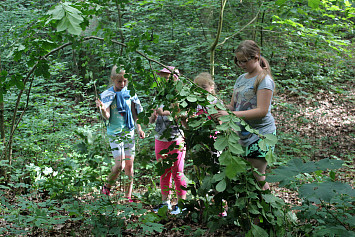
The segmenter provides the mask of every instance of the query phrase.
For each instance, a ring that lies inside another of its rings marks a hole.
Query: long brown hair
[[[261,57],[261,52],[260,48],[257,44],[257,43],[252,40],[243,40],[239,45],[235,51],[235,55],[236,53],[240,53],[242,54],[247,58],[253,59],[254,58],[259,58],[259,62],[262,69],[262,73],[259,74],[254,84],[254,92],[257,93],[257,89],[260,84],[264,79],[266,75],[269,75],[272,79],[271,69],[269,64],[267,60],[262,56]],[[234,61],[238,67],[236,55]]]

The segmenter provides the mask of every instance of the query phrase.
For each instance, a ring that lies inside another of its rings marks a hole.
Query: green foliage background
[[[157,176],[154,169],[153,127],[146,122],[155,95],[161,103],[180,102],[184,112],[193,113],[188,109],[200,104],[208,105],[209,97],[189,82],[198,73],[210,70],[210,46],[216,37],[221,5],[219,1],[164,0],[126,1],[93,0],[83,1],[19,1],[9,0],[1,2],[0,74],[1,128],[1,204],[0,215],[7,223],[11,223],[11,228],[0,226],[0,234],[18,235],[41,230],[53,230],[55,225],[65,224],[70,220],[80,222],[83,230],[99,235],[119,235],[128,230],[136,229],[136,234],[140,235],[163,231],[163,217],[145,210],[140,203],[125,206],[79,198],[87,195],[98,196],[98,190],[109,171],[112,161],[106,140],[103,123],[94,107],[94,98],[107,87],[112,64],[122,65],[129,74],[130,88],[137,92],[146,110],[140,118],[149,137],[138,143],[136,189],[145,188],[146,192],[135,194],[151,203],[160,201],[155,184]],[[354,76],[353,52],[354,20],[354,3],[349,1],[319,0],[298,1],[288,0],[266,1],[226,1],[222,31],[215,55],[215,80],[218,87],[218,97],[228,103],[236,76],[242,73],[233,63],[233,51],[241,40],[253,39],[261,46],[263,56],[269,60],[279,93],[293,94],[306,98],[325,91],[346,96]],[[206,118],[200,121],[191,120],[191,137],[197,130],[202,135],[191,142],[191,159],[185,164],[189,180],[189,199],[184,205],[193,213],[187,217],[194,222],[204,221],[211,232],[231,224],[251,236],[265,235],[278,236],[294,233],[310,234],[314,231],[321,236],[324,232],[354,234],[352,206],[348,199],[354,196],[353,191],[335,189],[335,200],[309,191],[313,187],[301,186],[297,174],[307,173],[327,188],[334,179],[322,176],[317,170],[298,170],[288,185],[299,192],[306,201],[301,208],[300,221],[305,221],[304,228],[294,228],[295,218],[284,203],[269,193],[263,193],[250,175],[250,167],[238,157],[240,147],[235,143],[235,133],[229,131],[235,122],[231,116],[223,126],[217,127]],[[154,74],[163,64],[175,66],[181,71],[181,83],[176,85],[177,91],[156,80]],[[312,227],[307,222],[315,211],[312,204],[317,199],[330,211],[333,204],[345,214],[320,212],[318,226]],[[292,148],[282,144],[286,134],[280,134],[278,155],[283,161],[275,164],[282,165],[293,158],[284,152]],[[226,131],[213,144],[203,140],[211,130]],[[223,199],[231,209],[227,218],[221,220],[217,217],[222,207]],[[223,151],[221,158],[205,157],[207,147]],[[123,218],[129,219],[132,214],[139,216],[139,222],[124,222]],[[259,227],[251,221],[257,215],[265,222]],[[339,221],[328,223],[329,217],[335,215]],[[181,226],[187,236],[191,229]],[[217,168],[212,164],[217,159],[221,163]],[[202,216],[192,210],[205,210]],[[7,144],[12,136],[11,153]],[[262,195],[264,202],[260,201],[258,195]],[[286,102],[277,106],[289,106]],[[338,156],[344,160],[353,158]],[[342,167],[336,164],[333,169]],[[302,158],[309,161],[307,155]]]

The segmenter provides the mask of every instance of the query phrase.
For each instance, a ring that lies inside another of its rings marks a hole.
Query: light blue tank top
[[[109,123],[107,127],[107,134],[110,135],[117,135],[117,134],[122,132],[122,130],[126,127],[125,123],[124,114],[119,113],[117,109],[117,103],[115,98],[110,106],[110,116]],[[131,106],[131,100],[126,100],[127,105],[128,103],[129,109]]]

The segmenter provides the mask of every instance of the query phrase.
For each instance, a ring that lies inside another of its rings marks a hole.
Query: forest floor
[[[277,122],[278,132],[280,137],[278,159],[280,160],[296,156],[303,159],[316,161],[325,158],[335,158],[345,160],[347,165],[337,172],[337,179],[343,182],[347,182],[354,188],[354,182],[353,178],[355,173],[353,156],[355,144],[354,131],[354,116],[355,112],[354,103],[354,98],[355,92],[353,88],[348,94],[319,93],[311,98],[302,97],[290,94],[280,94],[275,97],[273,114]],[[226,229],[220,230],[214,233],[209,233],[206,224],[192,222],[190,218],[182,218],[178,216],[168,215],[169,219],[159,222],[164,225],[164,230],[160,233],[156,232],[155,236],[184,236],[184,226],[190,226],[192,233],[196,230],[203,230],[207,232],[199,236],[229,236]],[[32,231],[32,236],[67,236],[71,235],[80,236],[93,236],[90,232],[90,230],[82,231],[82,222],[68,221],[64,224],[58,225],[49,233],[42,230]],[[270,186],[273,193],[292,206],[301,205],[296,192],[278,186],[276,182]],[[126,230],[122,236],[135,236],[136,230]],[[143,207],[149,210],[152,206],[144,204]],[[136,221],[137,217],[132,217],[129,221]],[[0,227],[4,224],[0,219]],[[238,233],[237,227],[234,231]],[[89,199],[92,197],[83,197]]]

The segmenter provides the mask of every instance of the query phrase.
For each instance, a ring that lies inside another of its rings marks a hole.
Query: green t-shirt
[[[123,113],[119,113],[117,109],[117,103],[115,98],[110,106],[110,116],[109,123],[107,127],[107,134],[110,135],[115,135],[122,132],[122,130],[126,127],[124,115]],[[129,99],[127,100],[126,101],[126,102],[130,109],[131,107],[131,100]]]

